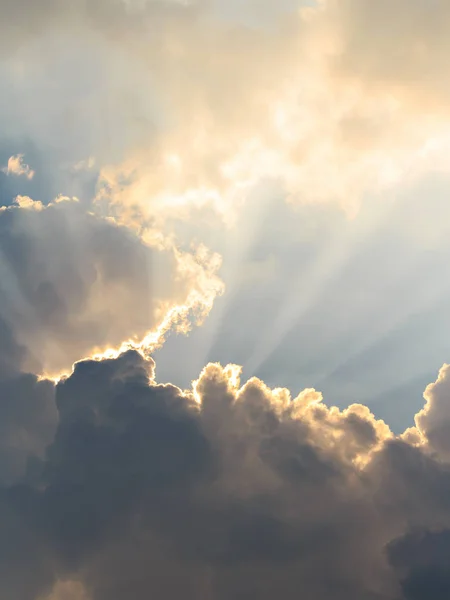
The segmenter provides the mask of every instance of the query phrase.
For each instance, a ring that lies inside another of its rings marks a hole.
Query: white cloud
[[[8,175],[13,175],[18,177],[23,176],[30,180],[34,177],[35,173],[23,160],[25,155],[19,154],[9,158],[7,166],[1,170]]]

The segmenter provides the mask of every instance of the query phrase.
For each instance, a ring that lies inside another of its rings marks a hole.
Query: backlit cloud
[[[267,177],[277,180],[293,202],[334,201],[353,214],[365,193],[388,193],[406,180],[437,169],[448,171],[446,155],[450,137],[445,100],[445,37],[446,5],[438,1],[429,12],[421,0],[398,3],[392,10],[379,3],[332,0],[308,6],[301,2],[245,3],[241,10],[230,6],[225,19],[221,2],[96,2],[60,2],[57,7],[41,1],[25,12],[16,4],[4,1],[4,40],[14,32],[8,47],[18,49],[3,66],[6,92],[4,117],[6,135],[26,135],[60,154],[58,158],[76,170],[82,162],[95,164],[100,173],[98,198],[108,198],[123,218],[130,219],[138,207],[149,220],[177,213],[180,220],[193,208],[211,206],[229,223],[255,183]],[[50,97],[36,64],[47,64],[45,75],[55,81]],[[32,94],[36,111],[24,106],[23,97]]]
[[[53,374],[70,369],[73,363],[84,356],[100,353],[128,342],[138,345],[161,326],[168,329],[173,325],[189,327],[189,317],[196,318],[206,315],[216,294],[221,292],[221,284],[215,273],[218,264],[214,257],[199,249],[196,254],[182,253],[169,245],[166,249],[145,243],[130,230],[88,213],[79,202],[61,198],[45,208],[39,203],[23,197],[17,200],[18,208],[13,207],[0,213],[1,316],[10,327],[17,342],[27,350],[23,363],[31,372]],[[160,341],[157,337],[150,340],[154,344]]]
[[[27,164],[23,162],[24,156],[25,155],[19,154],[9,158],[7,166],[2,169],[4,173],[8,175],[23,176],[29,179],[33,179],[35,172]]]
[[[240,386],[238,367],[209,364],[189,392],[172,386],[155,384],[154,363],[131,350],[115,359],[77,363],[73,374],[56,385],[57,431],[43,461],[30,470],[23,485],[3,488],[0,499],[2,595],[18,598],[72,599],[74,592],[90,600],[144,598],[154,594],[170,598],[198,598],[201,593],[214,600],[249,596],[295,598],[301,595],[316,599],[422,600],[440,597],[434,589],[448,593],[448,531],[450,526],[447,457],[423,428],[419,446],[394,437],[383,421],[376,421],[366,407],[357,404],[343,411],[325,406],[317,392],[308,389],[293,399],[287,389],[272,390],[255,378]],[[450,398],[443,373],[428,393],[429,410],[440,411],[443,398]]]

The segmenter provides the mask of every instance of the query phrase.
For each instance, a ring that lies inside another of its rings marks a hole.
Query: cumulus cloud
[[[123,348],[131,345],[147,352],[161,344],[166,333],[173,328],[184,331],[207,314],[215,297],[221,290],[221,283],[216,274],[219,264],[216,258],[201,247],[189,253],[183,252],[166,240],[165,246],[146,243],[132,231],[117,225],[113,220],[93,215],[76,199],[60,197],[47,206],[28,197],[18,196],[14,206],[0,210],[0,483],[11,483],[32,472],[54,435],[58,419],[54,396],[54,383],[44,378],[70,371],[74,362],[88,355],[113,355]]]
[[[24,176],[28,179],[33,179],[35,172],[27,164],[23,162],[24,154],[18,154],[9,158],[7,166],[2,169],[7,175]]]
[[[416,416],[416,425],[419,430],[427,439],[431,448],[439,455],[442,460],[448,461],[450,457],[450,448],[447,431],[450,424],[450,415],[448,399],[450,366],[445,364],[440,371],[437,381],[427,387],[424,395],[426,402],[425,406]]]
[[[432,442],[422,430],[422,444],[411,444],[395,436],[362,405],[354,405],[343,411],[324,405],[320,394],[310,389],[293,398],[287,389],[271,389],[255,378],[241,385],[238,366],[207,365],[190,391],[155,383],[154,361],[131,350],[114,359],[76,363],[73,373],[56,384],[57,430],[43,460],[24,484],[3,487],[0,494],[1,562],[1,593],[23,600],[81,598],[92,600],[141,599],[151,596],[222,599],[251,597],[272,598],[275,593],[283,598],[403,600],[441,599],[448,593],[448,532],[450,528],[449,477],[447,466],[433,450]],[[439,401],[430,395],[428,402],[439,410]]]

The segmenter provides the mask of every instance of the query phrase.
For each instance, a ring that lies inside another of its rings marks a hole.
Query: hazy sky
[[[0,600],[191,600],[304,599],[311,600],[448,600],[450,593],[450,299],[450,111],[450,3],[437,0],[0,0]]]

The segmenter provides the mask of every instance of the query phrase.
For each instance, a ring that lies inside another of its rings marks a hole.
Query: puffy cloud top
[[[0,564],[2,596],[27,600],[81,597],[91,600],[105,600],[157,596],[222,599],[252,597],[271,598],[277,593],[281,598],[404,600],[441,599],[449,593],[448,560],[450,521],[450,479],[445,453],[436,453],[432,436],[409,433],[409,440],[396,437],[363,406],[355,405],[344,411],[326,407],[315,390],[306,390],[293,400],[287,390],[271,390],[255,378],[241,386],[237,366],[207,365],[190,392],[154,382],[154,362],[131,350],[116,358],[76,363],[73,373],[56,385],[57,430],[43,460],[32,463],[22,483],[3,487],[0,496]],[[428,388],[428,410],[438,410],[443,397],[450,401],[450,392],[441,373],[438,383]]]

